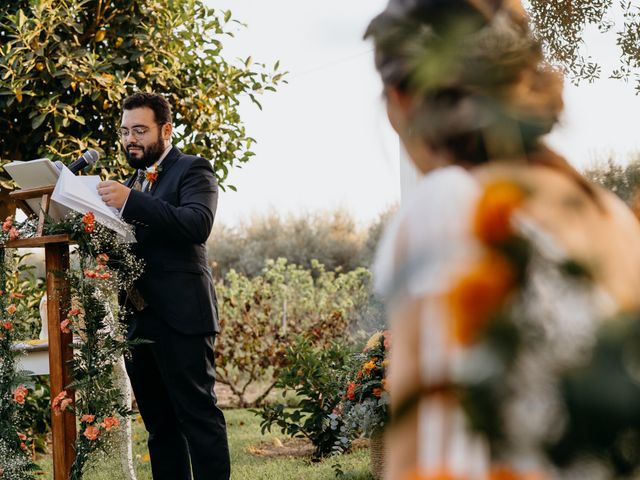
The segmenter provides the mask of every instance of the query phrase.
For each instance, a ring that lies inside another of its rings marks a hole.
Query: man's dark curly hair
[[[161,94],[146,92],[138,92],[124,99],[122,110],[130,110],[145,107],[152,109],[154,111],[156,122],[159,124],[172,123],[172,116],[170,104],[168,102]]]

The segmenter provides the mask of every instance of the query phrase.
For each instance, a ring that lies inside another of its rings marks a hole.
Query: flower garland
[[[26,433],[18,430],[17,425],[21,425],[24,414],[24,405],[29,392],[25,384],[27,380],[23,374],[16,369],[18,353],[12,348],[14,343],[17,339],[15,324],[25,320],[25,316],[28,310],[17,306],[25,299],[20,292],[7,292],[5,286],[9,284],[8,279],[11,269],[6,267],[12,264],[14,253],[0,248],[0,327],[0,478],[8,478],[16,480],[29,480],[34,478],[33,473],[37,467],[33,462],[29,454],[30,446],[30,436]],[[9,238],[9,233],[13,227],[11,223],[5,222],[0,237],[4,241]]]
[[[114,368],[120,357],[128,352],[131,343],[127,341],[121,320],[126,312],[118,308],[116,293],[131,286],[143,269],[143,263],[131,253],[130,245],[122,242],[114,232],[95,222],[95,216],[90,212],[85,215],[74,214],[56,222],[46,221],[45,235],[68,234],[79,247],[71,252],[78,257],[77,268],[71,268],[68,275],[71,292],[71,302],[66,318],[61,321],[60,331],[74,334],[74,357],[71,363],[74,382],[52,400],[52,415],[58,415],[67,410],[73,410],[81,423],[75,446],[75,460],[71,469],[70,480],[80,480],[90,456],[99,450],[107,451],[111,437],[110,433],[120,425],[120,419],[133,413],[124,404],[122,394],[115,385]],[[0,400],[0,422],[5,418],[10,420],[27,394],[25,386],[10,390],[17,382],[18,374],[15,370],[15,354],[11,349],[14,338],[6,334],[0,341],[0,365],[2,369],[0,380],[0,398],[12,397],[12,401],[4,414],[4,402]],[[0,451],[0,467],[6,472],[10,465],[22,465],[23,476],[7,476],[21,480],[34,478],[27,472],[32,465],[24,459],[26,454],[21,446],[21,439],[17,433],[4,429],[4,422],[0,424],[0,450],[7,444],[10,448],[5,455]],[[17,225],[10,216],[3,224],[0,242],[4,243],[11,239],[32,237],[35,233],[35,219],[29,219]],[[11,297],[0,295],[0,325],[6,325],[15,313],[15,304],[5,304]],[[5,280],[10,270],[6,261],[0,264],[0,280]],[[68,394],[68,388],[77,391],[75,405]],[[14,438],[13,444],[4,438]],[[7,249],[0,249],[4,256]]]

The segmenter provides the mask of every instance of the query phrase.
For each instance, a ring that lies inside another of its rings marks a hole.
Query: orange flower
[[[86,233],[90,233],[94,231],[95,227],[95,216],[92,212],[88,212],[83,216],[82,221],[84,225],[84,229]]]
[[[364,364],[363,367],[363,371],[368,374],[376,367],[376,363],[374,360],[370,360]]]
[[[522,205],[524,198],[524,191],[517,185],[508,181],[496,181],[486,187],[476,209],[474,221],[474,231],[477,237],[487,244],[494,245],[498,245],[503,243],[513,235],[511,220],[514,211]]]
[[[13,394],[13,400],[20,405],[24,405],[25,401],[25,399],[28,393],[28,389],[23,385],[19,385],[16,389]]]
[[[95,420],[95,415],[88,414],[84,414],[80,419],[80,421],[84,423],[88,423],[90,424],[94,422]]]
[[[13,329],[13,323],[9,321],[6,321],[2,323],[2,327],[6,330],[8,331]]]
[[[501,466],[497,466],[492,469],[489,476],[489,480],[544,480],[544,478],[541,474],[529,472],[527,473],[523,473],[517,472],[507,467]]]
[[[372,393],[375,397],[380,397],[382,393],[382,389],[380,388],[373,388]]]
[[[449,473],[445,470],[438,472],[427,473],[416,469],[405,474],[402,478],[402,480],[463,480],[459,477],[457,477]]]
[[[67,334],[71,333],[69,326],[73,324],[69,318],[65,318],[60,324],[60,328],[62,332]]]
[[[84,276],[88,278],[97,278],[98,276],[98,275],[95,271],[87,269],[85,270],[84,271]]]
[[[99,428],[93,425],[88,425],[83,433],[83,434],[88,440],[92,441],[96,440],[99,435],[100,431]]]
[[[110,416],[112,417],[105,417],[101,425],[106,431],[108,431],[112,428],[120,426],[119,425],[119,421],[116,417]]]
[[[11,292],[9,296],[10,296],[10,298],[20,299],[25,298],[25,295],[21,293],[15,292]]]
[[[146,179],[149,183],[151,186],[157,180],[158,176],[158,172],[156,171],[146,171],[145,173],[145,177]]]
[[[14,240],[18,239],[20,235],[18,230],[14,227],[12,226],[9,231],[9,239],[13,241]]]
[[[8,312],[6,313],[12,314],[16,312],[17,310],[17,308],[15,304],[10,304],[5,310]]]
[[[356,384],[353,382],[349,382],[347,389],[347,399],[352,401],[355,400],[355,394]]]
[[[102,253],[97,255],[96,260],[99,265],[106,265],[109,259],[109,257],[106,253]]]
[[[453,318],[452,327],[453,338],[462,345],[468,345],[476,341],[492,315],[497,312],[512,288],[514,281],[514,273],[512,267],[504,257],[495,253],[489,253],[465,275],[460,278],[449,293],[447,299]]]
[[[13,217],[8,215],[2,225],[2,230],[5,232],[9,232],[13,224]]]

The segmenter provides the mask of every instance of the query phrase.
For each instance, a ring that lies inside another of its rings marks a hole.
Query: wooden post
[[[73,356],[73,350],[71,346],[72,334],[62,332],[60,328],[61,321],[65,318],[70,307],[70,290],[67,275],[69,268],[69,247],[66,243],[45,243],[46,284],[47,296],[48,330],[50,377],[50,393],[52,400],[72,382],[70,361]],[[53,451],[54,480],[68,480],[70,471],[74,458],[74,450],[76,435],[76,426],[75,415],[74,411],[56,412],[52,411],[51,420]],[[66,388],[69,399],[74,400],[74,392]]]

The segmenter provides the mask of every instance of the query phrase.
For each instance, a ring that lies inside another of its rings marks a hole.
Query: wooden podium
[[[41,197],[41,210],[38,214],[38,224],[36,236],[32,238],[11,240],[1,247],[6,248],[44,248],[45,252],[49,355],[50,381],[50,394],[52,399],[65,389],[75,405],[74,391],[65,387],[73,381],[70,362],[73,356],[72,333],[63,333],[60,328],[61,321],[65,318],[70,307],[70,289],[68,279],[66,275],[69,270],[69,246],[71,239],[68,234],[43,236],[45,216],[49,208],[50,197],[54,186],[35,189],[12,191],[10,196],[27,215],[36,213],[28,205],[25,200]],[[55,412],[51,411],[51,420],[54,480],[68,480],[71,467],[74,460],[74,452],[76,436],[76,420],[74,411]]]

